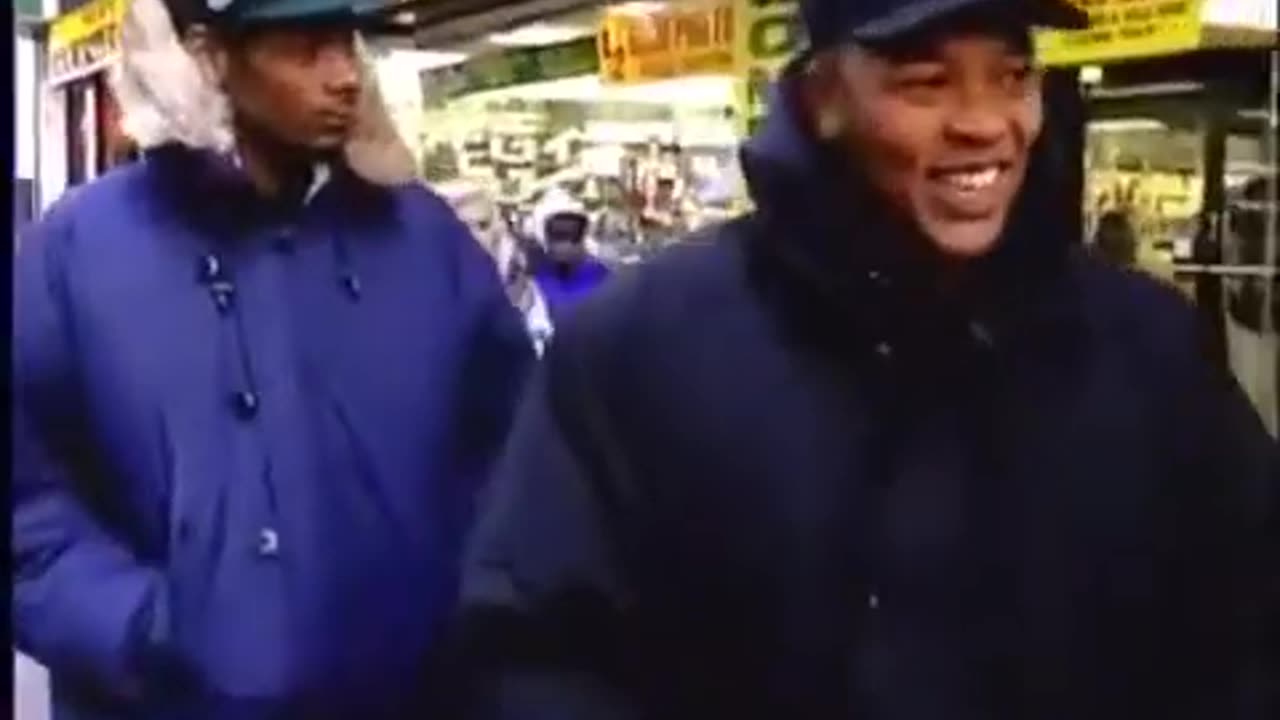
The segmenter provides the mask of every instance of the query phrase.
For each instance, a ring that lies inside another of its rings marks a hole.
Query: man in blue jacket
[[[126,17],[119,90],[127,128],[146,149],[145,158],[65,197],[26,237],[17,260],[12,420],[13,622],[17,646],[51,670],[55,718],[73,718],[389,718],[427,716],[432,663],[442,623],[455,603],[459,554],[479,484],[503,439],[533,351],[486,255],[442,201],[408,179],[401,148],[362,80],[355,16],[346,0],[238,0],[172,7],[183,40],[158,0],[134,0]]]
[[[583,204],[560,187],[554,187],[547,191],[533,211],[534,234],[546,256],[534,269],[534,280],[545,301],[553,324],[562,321],[577,304],[594,292],[608,280],[611,270],[587,248],[590,218]]]
[[[692,239],[584,302],[563,326],[530,387],[467,558],[463,586],[464,636],[477,672],[475,718],[914,720],[1272,720],[1278,717],[1276,643],[1280,554],[1276,447],[1233,381],[1199,353],[1195,315],[1175,291],[1086,257],[1063,221],[1080,210],[1064,187],[1028,32],[1031,24],[1078,24],[1071,5],[1048,0],[810,0],[801,5],[813,46],[784,73],[770,116],[742,154],[756,212]]]

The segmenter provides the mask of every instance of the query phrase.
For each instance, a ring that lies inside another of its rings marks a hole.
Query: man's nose
[[[950,139],[957,142],[974,145],[989,145],[1002,140],[1009,127],[1009,104],[996,88],[988,87],[986,83],[968,83],[955,97],[946,121],[946,130]]]
[[[362,73],[359,58],[355,53],[348,48],[333,48],[324,54],[324,79],[326,90],[336,95],[350,96],[354,97],[360,89]]]
[[[964,103],[954,109],[949,115],[945,126],[948,139],[958,143],[969,145],[987,146],[998,142],[1003,139],[1008,129],[1008,114],[1001,108],[988,103]]]

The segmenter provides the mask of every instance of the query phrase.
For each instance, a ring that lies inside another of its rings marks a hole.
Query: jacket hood
[[[112,73],[113,88],[121,109],[123,131],[145,151],[172,144],[228,155],[234,145],[229,101],[203,71],[197,61],[182,45],[164,0],[131,0],[122,23],[120,59]],[[384,104],[373,72],[366,72],[355,128],[343,152],[345,162],[355,174],[374,185],[391,186],[411,182],[417,177],[412,154],[397,133]]]
[[[533,233],[536,240],[541,246],[546,247],[547,243],[545,225],[547,220],[558,215],[573,215],[589,219],[584,203],[576,199],[567,191],[557,186],[547,190],[532,211]]]
[[[867,297],[884,297],[867,286],[892,287],[897,300],[907,304],[993,305],[1011,301],[1007,294],[1029,291],[1064,266],[1072,241],[1064,223],[1054,222],[1077,211],[1061,188],[1063,177],[1049,125],[1033,147],[1027,175],[996,249],[989,256],[971,262],[962,275],[965,292],[938,300],[941,265],[929,255],[927,242],[907,223],[890,214],[880,198],[843,153],[825,146],[809,132],[799,113],[796,92],[798,65],[791,65],[774,88],[769,113],[761,129],[742,147],[741,158],[748,188],[765,231],[753,233],[753,246],[768,266],[780,266],[808,291],[846,308],[860,306],[859,314],[883,310],[879,303],[867,303]]]

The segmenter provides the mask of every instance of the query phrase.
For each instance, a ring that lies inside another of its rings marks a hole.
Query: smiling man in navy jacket
[[[477,671],[475,718],[564,718],[958,720],[1274,720],[1277,545],[1276,448],[1233,381],[1198,352],[1196,317],[1172,289],[1085,258],[1059,220],[1079,211],[1063,184],[1028,32],[1032,24],[1079,25],[1073,6],[1048,0],[812,0],[801,4],[813,47],[784,73],[768,122],[742,153],[756,212],[693,239],[588,300],[561,330],[527,397],[466,564],[463,628]]]
[[[459,558],[475,495],[502,443],[532,356],[531,346],[489,260],[445,203],[395,168],[403,149],[363,78],[356,32],[362,23],[346,0],[178,0],[132,0],[125,22],[119,84],[126,127],[146,150],[145,157],[64,197],[26,236],[16,264],[12,483],[13,623],[17,646],[50,668],[58,720],[382,719],[429,716],[432,655],[456,599]]]

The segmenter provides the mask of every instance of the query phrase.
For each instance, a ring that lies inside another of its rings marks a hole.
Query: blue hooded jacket
[[[426,711],[424,691],[440,624],[454,606],[459,551],[480,482],[501,442],[533,352],[488,258],[442,201],[421,187],[384,188],[367,183],[341,166],[304,206],[284,209],[260,201],[241,174],[220,158],[170,145],[67,196],[25,237],[17,260],[12,421],[13,621],[17,646],[50,668],[57,718],[381,718]]]
[[[598,259],[588,256],[575,265],[563,267],[549,260],[535,273],[535,280],[547,304],[550,313],[554,321],[562,321],[573,307],[586,298],[609,279],[611,273],[608,267]]]
[[[534,279],[545,301],[553,323],[561,322],[577,304],[594,292],[610,278],[610,268],[588,252],[577,263],[569,264],[557,262],[544,252],[548,249],[547,221],[558,216],[579,217],[583,224],[584,236],[590,220],[583,204],[562,188],[554,187],[546,192],[533,210],[534,235],[542,251],[535,267]]]
[[[1055,178],[1053,118],[1042,136],[999,248],[941,296],[914,249],[924,245],[857,177],[856,168],[813,138],[793,113],[790,75],[763,128],[742,153],[756,212],[691,238],[579,304],[533,378],[468,552],[464,572],[462,634],[476,677],[473,718],[916,720],[1080,719],[1273,720],[1279,714],[1280,490],[1276,447],[1233,381],[1198,352],[1196,317],[1175,292],[1146,278],[1104,267],[1074,251],[1065,219],[1079,210]]]

